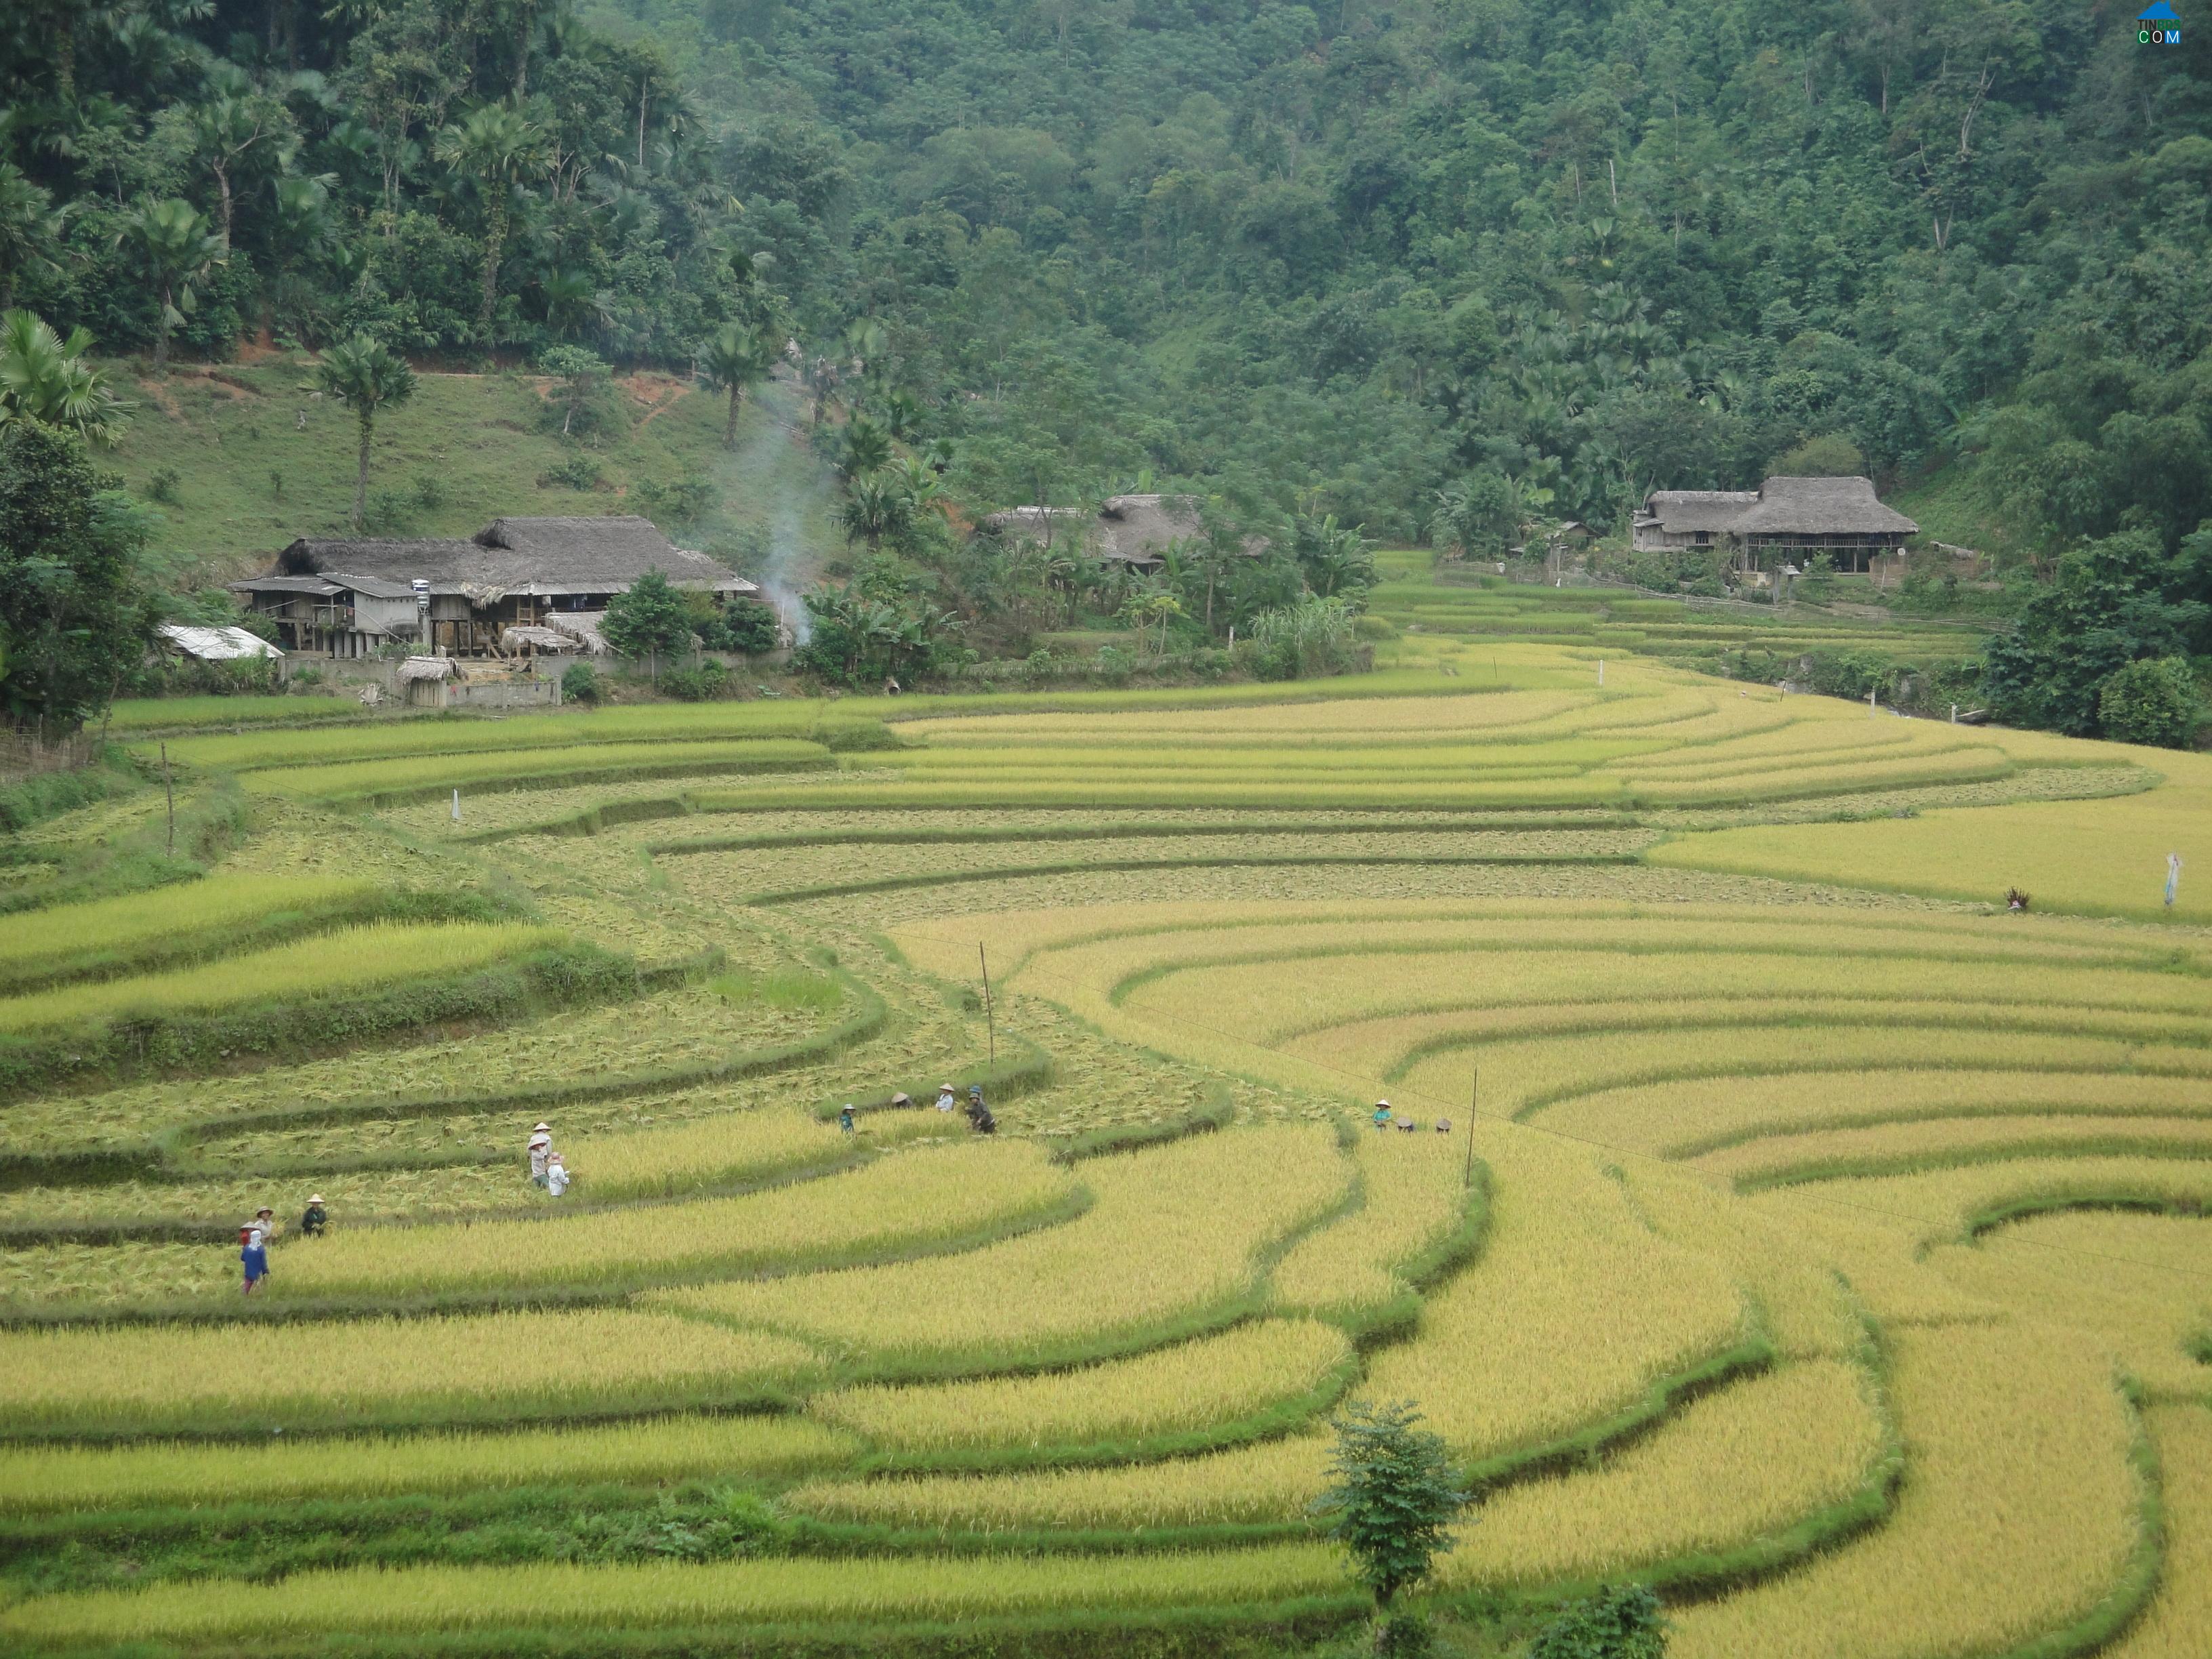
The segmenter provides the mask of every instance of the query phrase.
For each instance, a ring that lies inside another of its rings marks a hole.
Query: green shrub
[[[591,703],[598,702],[603,693],[595,668],[588,663],[580,662],[569,665],[563,672],[561,682],[563,700]]]
[[[2179,657],[2139,660],[2113,672],[2100,684],[2098,708],[2100,727],[2104,736],[2119,741],[2179,748],[2189,747],[2202,709],[2197,679],[2187,659]]]
[[[586,491],[599,489],[604,480],[598,461],[586,453],[579,451],[568,455],[548,470],[539,481],[542,485],[556,485],[575,490]]]
[[[1528,1659],[1664,1659],[1667,1624],[1656,1594],[1640,1584],[1606,1588],[1589,1599],[1571,1604],[1539,1634],[1528,1650]]]
[[[668,672],[661,676],[659,686],[667,695],[686,702],[704,702],[721,696],[731,676],[722,664],[712,658],[704,658],[692,667]]]

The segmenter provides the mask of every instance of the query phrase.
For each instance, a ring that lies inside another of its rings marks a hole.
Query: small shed
[[[409,656],[399,664],[395,675],[399,688],[409,705],[438,708],[448,706],[447,689],[450,682],[459,676],[459,665],[451,659],[434,656]]]

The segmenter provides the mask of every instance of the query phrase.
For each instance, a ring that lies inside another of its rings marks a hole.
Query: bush
[[[1116,646],[1106,646],[1100,650],[1094,659],[1094,666],[1098,678],[1109,686],[1126,685],[1133,673],[1135,664],[1133,655]]]
[[[696,523],[714,504],[716,494],[714,485],[705,476],[694,473],[673,481],[647,480],[638,486],[637,493],[645,514],[664,530],[684,527]]]
[[[660,676],[659,687],[665,694],[684,701],[698,702],[710,700],[722,695],[731,675],[718,660],[708,657],[690,668],[671,671]]]
[[[603,692],[595,668],[588,663],[579,662],[570,665],[563,672],[561,681],[562,693],[564,700],[591,703],[598,702]]]
[[[1371,615],[1364,615],[1355,619],[1352,636],[1357,640],[1373,642],[1391,641],[1401,637],[1401,630],[1396,624],[1383,617]]]
[[[686,592],[686,613],[704,649],[756,655],[775,650],[781,643],[780,622],[775,611],[766,605],[738,598],[723,604],[707,593]]]
[[[1588,1600],[1572,1603],[1539,1634],[1528,1650],[1528,1659],[1664,1659],[1667,1625],[1656,1595],[1643,1585],[1608,1587]]]
[[[738,599],[729,603],[724,611],[725,632],[732,644],[727,647],[750,655],[763,654],[777,649],[781,642],[781,626],[775,611],[766,604]]]
[[[580,451],[568,455],[549,470],[539,480],[541,485],[556,485],[580,491],[595,489],[602,486],[603,477],[598,462],[587,454]]]
[[[2120,741],[2179,748],[2189,747],[2201,709],[2197,684],[2190,663],[2180,656],[2135,661],[2109,675],[2100,684],[2098,703],[2099,724],[2103,736]]]

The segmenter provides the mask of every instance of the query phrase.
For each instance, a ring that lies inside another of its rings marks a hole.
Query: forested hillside
[[[360,0],[322,9],[293,0],[35,0],[9,9],[0,287],[59,325],[85,325],[102,348],[220,355],[259,325],[313,346],[363,330],[417,357],[515,361],[569,346],[622,363],[690,368],[733,324],[794,339],[817,406],[838,392],[891,439],[935,453],[964,506],[1078,501],[1151,475],[1257,520],[1305,502],[1390,539],[1427,535],[1443,498],[1464,521],[1510,520],[1527,502],[1613,529],[1651,484],[1745,486],[1769,470],[1868,471],[1894,489],[1957,457],[1974,526],[2040,574],[2088,538],[2100,550],[2029,623],[1992,683],[2024,717],[2089,730],[2100,681],[2128,661],[2205,653],[2212,501],[2210,30],[2172,46],[2140,45],[2130,5],[2061,0],[1570,0],[1297,6],[1238,0]],[[2056,689],[2051,644],[2087,630],[2096,672]]]

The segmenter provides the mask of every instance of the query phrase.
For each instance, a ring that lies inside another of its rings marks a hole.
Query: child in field
[[[241,1260],[244,1275],[243,1295],[251,1296],[268,1275],[267,1245],[275,1230],[272,1208],[264,1206],[257,1212],[255,1219],[242,1229]]]
[[[303,1237],[320,1237],[325,1232],[328,1219],[323,1195],[318,1194],[311,1195],[301,1222],[301,1231]]]
[[[559,1154],[554,1153],[549,1158],[546,1174],[546,1187],[550,1195],[556,1199],[564,1194],[570,1183],[570,1179]]]
[[[838,1116],[839,1127],[843,1133],[851,1134],[855,1132],[854,1107],[848,1102],[841,1108]]]
[[[547,1186],[548,1166],[551,1155],[551,1137],[549,1125],[542,1121],[534,1129],[528,1143],[528,1157],[530,1177],[533,1183],[542,1187]]]

